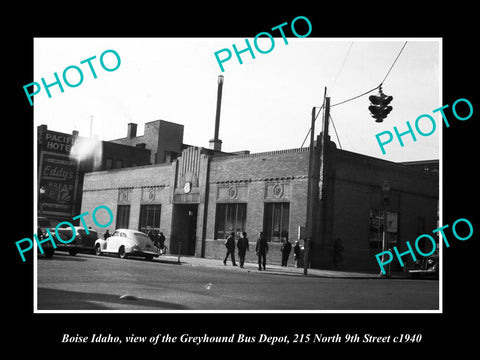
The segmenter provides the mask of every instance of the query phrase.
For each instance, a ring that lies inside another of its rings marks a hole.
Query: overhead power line
[[[408,41],[405,41],[405,42],[402,47],[394,61],[387,72],[384,78],[380,84],[374,88],[361,94],[348,99],[332,105],[329,107],[332,107],[343,104],[350,101],[354,100],[376,90],[381,86],[382,86],[385,81],[393,68],[399,57],[403,51]]]
[[[350,101],[354,100],[367,94],[376,90],[381,86],[379,84],[378,86],[368,91],[361,94],[348,99],[335,104],[329,106],[332,107],[337,106]]]
[[[302,143],[301,147],[302,149],[311,131],[311,127],[310,127],[303,142]],[[315,117],[315,121],[318,117],[318,116],[323,108],[324,104],[323,103],[321,107],[320,107],[318,112]]]
[[[405,41],[405,42],[397,56],[394,61],[390,68],[385,76],[385,77],[381,83],[380,82],[380,86],[384,83],[389,74],[399,57],[403,51],[407,43],[407,41]]]
[[[345,56],[339,71],[336,76],[331,88],[333,90],[338,79],[343,69],[347,59],[350,53],[351,49],[353,45],[353,40],[350,44],[350,45]]]
[[[330,119],[334,129],[339,145],[339,146],[342,151],[342,148],[338,134],[336,128],[334,124],[333,119],[331,116],[331,112],[329,115],[329,117]]]
[[[387,78],[397,61],[404,49],[408,41],[405,42],[399,52],[394,61],[387,72],[384,78],[380,84],[374,88],[365,92],[348,99],[342,101],[338,103],[330,105],[330,108],[336,106],[337,106],[364,96],[380,88],[383,84]],[[345,57],[339,73],[337,77],[338,79],[338,76],[342,70],[349,53],[353,44],[353,41]],[[306,136],[301,146],[303,148],[304,144],[308,137],[311,131],[311,127],[308,131]],[[332,120],[331,115],[329,117],[332,122],[340,146],[341,148],[339,137]],[[318,116],[324,105],[323,103],[315,117],[315,121]],[[336,83],[336,78],[335,81]]]

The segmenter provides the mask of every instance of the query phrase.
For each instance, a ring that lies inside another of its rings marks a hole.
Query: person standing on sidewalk
[[[235,260],[235,254],[234,256],[235,248],[235,233],[233,232],[231,232],[230,236],[226,239],[225,243],[226,251],[227,249],[226,255],[223,262],[225,266],[229,255],[231,256],[232,265],[235,266],[237,266]]]
[[[268,252],[268,244],[266,239],[264,236],[263,232],[260,232],[259,237],[259,238],[256,243],[256,253],[258,257],[258,262],[259,270],[262,270],[262,266],[263,266],[263,270],[266,270],[266,255]]]
[[[288,239],[289,238],[287,238],[281,247],[282,257],[282,266],[284,266],[286,267],[288,263],[288,259],[291,251],[292,246]]]
[[[299,265],[300,253],[300,248],[299,241],[295,241],[294,252],[294,256],[295,266],[297,269]]]
[[[244,264],[246,252],[247,251],[249,250],[249,245],[248,241],[247,234],[246,232],[242,232],[242,236],[241,237],[237,242],[238,254],[239,256],[240,268],[244,268]]]

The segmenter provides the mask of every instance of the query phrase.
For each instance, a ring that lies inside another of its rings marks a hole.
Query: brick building
[[[127,137],[113,140],[109,142],[149,149],[151,152],[150,164],[158,164],[172,161],[178,157],[184,148],[183,139],[183,135],[184,129],[183,125],[178,124],[162,120],[155,120],[157,121],[146,122],[144,129],[144,135],[137,136],[137,124],[133,123],[129,123],[128,126]]]
[[[98,171],[85,174],[83,189],[82,212],[89,211],[100,205],[107,205],[114,214],[113,228],[128,227],[146,232],[155,228],[165,234],[170,253],[222,259],[225,253],[224,239],[232,230],[238,235],[243,231],[247,231],[250,242],[250,250],[247,254],[247,261],[255,261],[255,242],[260,231],[266,234],[270,248],[267,258],[268,263],[281,263],[280,242],[287,238],[293,243],[297,238],[299,227],[306,224],[309,148],[292,149],[253,154],[245,153],[226,153],[200,147],[187,146],[178,141],[179,147],[158,151],[154,165]],[[383,215],[387,211],[389,245],[404,249],[406,240],[412,241],[420,234],[436,228],[438,217],[438,173],[337,149],[330,141],[322,195],[318,203],[317,230],[313,236],[312,267],[333,268],[334,242],[339,238],[344,246],[342,268],[352,270],[374,270],[379,268],[374,255],[381,251],[381,239]],[[382,187],[386,179],[390,185],[388,200]],[[168,128],[175,130],[180,128],[166,125],[168,139]],[[99,219],[99,223],[107,223],[109,219]],[[160,140],[157,150],[163,147]],[[159,134],[149,134],[156,139]],[[106,230],[98,228],[100,234]]]

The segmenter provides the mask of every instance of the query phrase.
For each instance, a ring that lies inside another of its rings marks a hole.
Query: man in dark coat
[[[225,266],[226,264],[226,262],[229,255],[231,256],[232,265],[235,266],[237,266],[235,260],[234,251],[235,253],[235,233],[233,232],[231,232],[230,236],[227,238],[225,242],[225,246],[227,250],[226,255],[223,262]]]
[[[286,239],[281,248],[282,256],[282,266],[287,266],[288,260],[291,250],[292,246],[288,239]]]
[[[247,251],[249,250],[249,245],[248,241],[247,234],[246,232],[243,232],[241,238],[237,241],[237,245],[240,264],[240,268],[244,268],[244,264],[246,252]]]
[[[258,257],[258,262],[259,270],[262,270],[262,265],[264,271],[266,268],[266,255],[268,252],[268,244],[266,239],[264,236],[263,232],[260,232],[259,237],[259,238],[256,243],[256,253]]]
[[[299,241],[295,241],[294,252],[295,267],[299,268],[299,262],[301,253],[300,252],[300,248]]]

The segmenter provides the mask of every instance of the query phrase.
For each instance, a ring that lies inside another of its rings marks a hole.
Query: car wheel
[[[95,254],[98,256],[100,256],[102,253],[100,244],[96,244],[95,249]]]
[[[75,256],[77,252],[76,250],[71,249],[68,251],[71,256]]]
[[[118,256],[123,259],[126,258],[126,252],[124,247],[123,245],[121,246],[120,247],[118,251]]]

